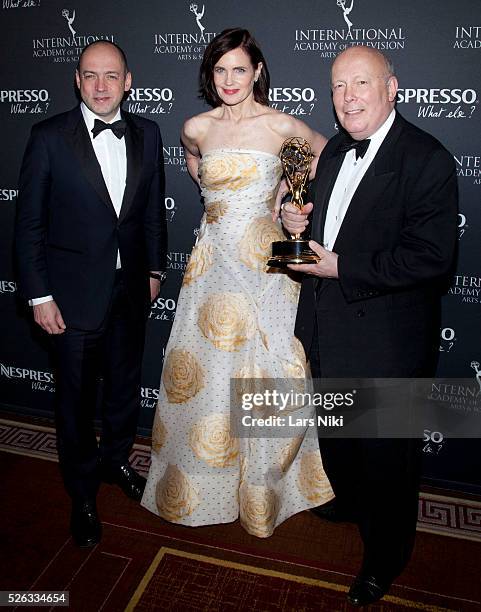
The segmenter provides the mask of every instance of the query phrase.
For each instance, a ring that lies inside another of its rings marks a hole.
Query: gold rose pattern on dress
[[[243,527],[251,534],[261,538],[269,537],[273,532],[279,509],[279,500],[273,490],[261,485],[253,485],[245,483],[240,486],[239,492],[240,512],[240,521]]]
[[[204,387],[204,374],[201,366],[194,355],[188,351],[183,349],[172,349],[168,354],[165,360],[163,374],[163,383],[168,399],[170,403],[181,404],[186,402],[196,395]]]
[[[196,457],[213,467],[219,468],[223,468],[235,465],[237,461],[239,453],[239,443],[238,439],[232,436],[230,430],[230,420],[228,415],[224,414],[212,414],[203,418],[191,428],[189,436],[189,444]]]
[[[261,330],[260,329],[260,334],[262,342],[267,351],[269,351],[269,342],[268,335],[264,332]]]
[[[152,448],[154,452],[158,453],[165,443],[167,436],[167,430],[161,418],[158,410],[156,410],[152,430]]]
[[[247,340],[251,339],[256,332],[256,320],[249,301],[243,293],[217,293],[209,296],[199,309],[198,320],[198,325],[202,333],[217,349],[231,352],[239,350]]]
[[[303,440],[303,436],[297,436],[289,441],[286,445],[282,447],[280,454],[279,461],[279,465],[282,472],[286,473],[296,457]]]
[[[297,481],[298,489],[307,500],[318,505],[325,503],[334,497],[334,495],[328,479],[323,467],[321,457],[319,451],[311,451],[304,454],[301,459],[299,468],[299,472]]]
[[[305,362],[304,364],[298,361],[290,363],[286,363],[284,366],[284,371],[286,378],[301,379],[305,379]]]
[[[296,336],[292,336],[292,349],[298,360],[304,363],[306,362],[306,358],[304,348],[302,343]]]
[[[292,280],[286,273],[285,278],[285,292],[289,300],[297,306],[299,298],[301,283],[293,280]]]
[[[318,475],[319,463],[313,459],[301,461],[304,455],[318,449],[317,440],[297,426],[292,438],[272,437],[240,437],[230,419],[230,400],[240,416],[246,414],[240,402],[233,401],[243,394],[278,389],[283,379],[288,382],[283,391],[297,390],[303,379],[285,378],[284,365],[291,364],[289,374],[299,375],[304,361],[299,344],[292,345],[298,285],[288,278],[285,270],[264,268],[272,240],[282,239],[280,228],[273,223],[270,216],[282,171],[280,160],[270,153],[238,149],[221,149],[204,155],[199,168],[205,210],[197,235],[197,241],[184,274],[184,281],[177,305],[177,316],[165,355],[164,370],[153,429],[152,461],[142,505],[166,520],[188,526],[227,523],[241,518],[243,527],[254,536],[269,537],[279,523],[298,512],[317,505],[323,496],[322,473]],[[249,414],[266,419],[275,409],[266,402],[261,406],[253,406]],[[297,408],[293,418],[312,416],[312,406]]]
[[[242,484],[245,480],[248,468],[248,459],[244,453],[240,453],[239,468],[239,484],[242,485]],[[237,492],[237,497],[238,495],[238,490]]]
[[[269,379],[271,377],[267,371],[259,366],[255,363],[251,364],[247,364],[233,374],[233,391],[234,395],[232,399],[236,407],[241,407],[244,395],[247,394],[261,393],[265,391],[265,386],[262,382],[262,379]],[[257,410],[262,407],[255,406],[253,410]]]
[[[183,283],[184,285],[188,285],[208,271],[212,266],[214,262],[213,255],[213,246],[210,242],[199,242],[194,248],[192,252],[184,274]]]
[[[291,362],[284,364],[284,372],[286,377],[288,378],[305,380],[306,374],[306,361],[304,349],[302,344],[298,338],[293,337],[292,341],[293,359]],[[300,384],[298,388],[302,388]]]
[[[270,376],[266,369],[261,367],[255,363],[247,363],[234,374],[233,378],[240,379],[256,379],[269,378]]]
[[[251,155],[234,153],[228,154],[211,154],[208,158],[208,163],[202,163],[201,168],[201,175],[203,188],[213,191],[218,191],[226,189],[233,191],[237,191],[246,187],[255,181],[259,178],[259,174],[256,161]]]
[[[272,221],[271,217],[257,217],[247,227],[238,245],[239,249],[239,257],[242,263],[252,270],[259,271],[265,271],[268,269],[266,263],[271,254],[271,244],[275,241],[283,241],[285,237],[279,225]]]
[[[220,218],[227,212],[228,208],[227,202],[221,200],[219,201],[215,201],[205,204],[206,214],[206,223],[210,224],[219,222]]]
[[[163,476],[158,482],[156,488],[156,504],[160,516],[166,520],[174,522],[179,522],[184,518],[192,514],[200,502],[199,494],[190,482],[187,476],[175,465],[169,464],[165,471]]]

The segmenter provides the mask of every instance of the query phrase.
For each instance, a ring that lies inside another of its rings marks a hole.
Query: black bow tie
[[[98,134],[107,129],[111,129],[115,136],[120,139],[125,135],[126,127],[126,122],[123,120],[119,120],[112,123],[106,123],[98,119],[95,119],[94,126],[91,131],[94,139]]]
[[[358,141],[350,137],[346,137],[346,138],[341,144],[338,149],[338,153],[343,153],[355,148],[356,156],[356,161],[359,157],[363,158],[368,148],[370,143],[370,139],[366,139]]]

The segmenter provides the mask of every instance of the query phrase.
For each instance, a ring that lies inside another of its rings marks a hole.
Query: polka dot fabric
[[[234,438],[230,425],[230,379],[306,377],[308,372],[302,347],[293,334],[299,286],[288,274],[266,267],[272,241],[284,239],[280,226],[272,221],[271,214],[282,170],[279,158],[267,152],[241,149],[219,149],[204,154],[199,167],[205,210],[198,238],[187,267],[178,301],[176,316],[167,347],[158,403],[154,422],[152,460],[142,504],[147,509],[169,521],[191,526],[230,522],[239,519],[248,533],[267,538],[279,524],[295,513],[320,505],[334,496],[322,466],[316,437],[297,427],[295,437]]]

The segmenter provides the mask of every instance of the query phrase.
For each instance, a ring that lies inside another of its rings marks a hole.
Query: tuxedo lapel
[[[123,118],[126,120],[127,126],[125,138],[127,165],[127,173],[126,184],[119,218],[119,222],[124,219],[133,201],[139,182],[142,167],[144,138],[143,130],[136,125],[129,115],[123,113]]]
[[[83,173],[98,195],[104,204],[111,210],[112,214],[116,216],[116,214],[101,171],[100,165],[95,154],[89,134],[79,107],[69,114],[66,127],[62,131],[65,139],[74,152],[79,162],[80,168]]]
[[[367,170],[352,198],[333,247],[333,252],[342,252],[344,243],[348,246],[351,243],[353,234],[357,235],[362,222],[364,218],[369,212],[373,205],[378,193],[382,192],[391,180],[394,172],[389,172],[381,174],[377,174],[375,161],[374,160]]]
[[[316,175],[314,210],[312,223],[311,238],[322,245],[323,243],[324,228],[327,210],[333,188],[344,158],[344,154],[337,154],[337,145],[330,152],[326,152],[325,159],[322,160],[322,166],[318,166],[318,171]],[[320,277],[316,277],[313,281],[313,286],[317,296],[325,285]],[[318,162],[321,163],[321,158]]]
[[[324,163],[322,169],[316,177],[316,186],[314,208],[313,222],[311,238],[322,245],[323,242],[324,226],[326,217],[327,209],[331,194],[337,177],[343,161],[344,155],[338,155],[330,154]]]

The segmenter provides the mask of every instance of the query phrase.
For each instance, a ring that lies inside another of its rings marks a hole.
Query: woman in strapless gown
[[[182,134],[189,170],[200,186],[205,209],[198,237],[186,268],[174,322],[168,342],[152,436],[152,458],[142,505],[168,521],[193,526],[230,522],[238,518],[246,531],[261,538],[271,535],[275,527],[297,512],[321,505],[334,497],[323,468],[316,436],[297,426],[294,437],[267,437],[235,436],[230,419],[231,379],[239,380],[241,389],[253,379],[305,379],[309,374],[302,345],[293,334],[300,284],[286,272],[266,267],[272,241],[285,239],[276,215],[276,201],[283,170],[277,153],[285,137],[304,136],[318,156],[326,140],[299,121],[266,106],[269,79],[265,61],[255,41],[246,30],[234,29],[222,32],[207,47],[201,70],[201,91],[215,109],[187,121]],[[261,407],[252,416],[267,416]]]

